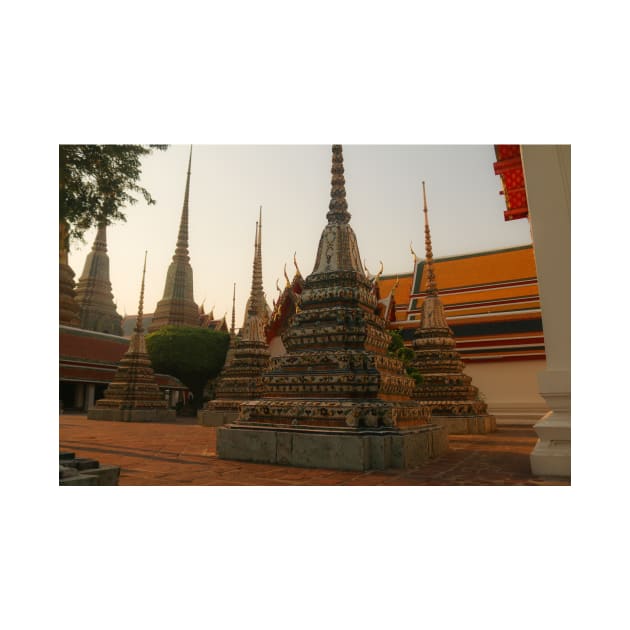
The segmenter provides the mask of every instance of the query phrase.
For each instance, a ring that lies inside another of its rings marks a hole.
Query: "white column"
[[[91,383],[86,385],[86,408],[89,409],[93,407],[95,402],[95,385]]]
[[[539,287],[547,363],[546,369],[538,374],[540,393],[552,410],[533,426],[539,439],[530,456],[532,473],[543,476],[554,475],[570,477],[570,433],[571,425],[570,402],[571,393],[570,334],[571,312],[570,287],[571,154],[569,145],[523,145],[521,149]]]

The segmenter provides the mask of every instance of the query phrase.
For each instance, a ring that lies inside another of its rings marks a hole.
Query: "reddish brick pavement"
[[[92,457],[101,463],[121,466],[120,485],[496,485],[570,485],[569,481],[561,479],[545,479],[532,476],[529,465],[529,455],[537,439],[531,427],[502,426],[493,435],[451,436],[449,453],[417,469],[358,472],[309,469],[221,460],[216,457],[216,429],[197,425],[194,419],[178,418],[177,422],[168,424],[126,423],[87,420],[83,415],[60,415],[60,450],[74,452],[79,457]]]

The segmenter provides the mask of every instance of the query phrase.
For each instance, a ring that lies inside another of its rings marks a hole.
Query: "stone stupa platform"
[[[394,430],[379,428],[350,431],[326,429],[322,430],[302,428],[247,427],[236,425],[217,428],[217,454],[221,458],[262,463],[314,468],[361,471],[395,468],[412,468],[423,464],[448,450],[447,432],[441,427],[433,425]]]

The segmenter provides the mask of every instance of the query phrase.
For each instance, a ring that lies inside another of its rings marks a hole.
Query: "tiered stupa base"
[[[242,404],[239,420],[217,430],[217,454],[220,458],[292,466],[362,471],[376,469],[417,467],[446,452],[448,445],[447,431],[442,427],[421,421],[427,414],[415,403],[379,401],[323,400],[275,401],[266,399]]]
[[[113,408],[95,407],[88,410],[87,419],[95,420],[110,421],[133,422],[151,422],[155,423],[164,422],[174,422],[176,418],[176,411],[172,409],[158,409],[154,408],[148,409],[129,409]]]
[[[462,373],[423,373],[423,383],[415,389],[414,398],[421,404],[431,408],[431,422],[445,427],[449,434],[484,434],[496,431],[496,420],[494,416],[488,413],[487,405],[484,401],[479,399],[478,389],[471,384],[471,377]]]
[[[496,431],[496,420],[494,416],[488,415],[474,415],[472,416],[458,415],[447,416],[443,415],[433,415],[430,421],[434,424],[445,428],[448,434],[486,434]]]

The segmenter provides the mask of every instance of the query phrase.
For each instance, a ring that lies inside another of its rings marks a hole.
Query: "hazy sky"
[[[214,305],[215,317],[231,316],[232,284],[236,282],[236,318],[239,327],[251,285],[254,234],[259,205],[263,205],[263,283],[269,303],[277,297],[276,280],[284,287],[283,267],[286,262],[289,277],[294,276],[293,255],[294,251],[304,277],[312,271],[320,233],[325,225],[330,193],[331,146],[239,146],[193,145],[189,209],[189,248],[194,277],[194,298],[199,305],[205,299],[206,313]],[[426,180],[434,257],[440,257],[526,244],[531,241],[528,220],[504,221],[500,178],[493,173],[494,152],[492,146],[393,146],[343,145],[347,199],[362,258],[374,274],[383,260],[385,275],[411,271],[412,259],[408,246],[411,240],[419,257],[424,255],[421,180]],[[152,312],[163,293],[166,272],[174,252],[183,201],[189,146],[172,144],[166,152],[156,152],[144,160],[141,182],[158,202],[150,207],[141,200],[127,210],[127,222],[108,227],[108,248],[113,295],[120,313],[136,314],[144,250],[148,250],[144,312]],[[84,246],[76,242],[71,246],[70,263],[78,280],[95,235],[94,229],[86,234]]]

